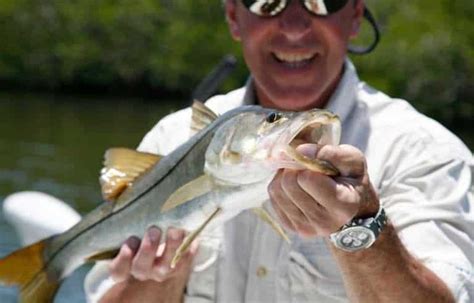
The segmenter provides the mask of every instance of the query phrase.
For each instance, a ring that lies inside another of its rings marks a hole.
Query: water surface
[[[102,100],[96,98],[55,96],[21,95],[4,94],[0,96],[0,205],[7,195],[17,191],[30,190],[42,191],[62,199],[83,215],[98,205],[101,201],[98,181],[98,172],[100,168],[104,151],[109,147],[120,146],[135,148],[143,136],[162,116],[171,112],[177,108],[176,102],[127,99]],[[65,302],[72,303],[85,301],[82,290],[82,280],[88,268],[83,268],[77,272],[63,284],[55,302]],[[0,257],[21,246],[13,229],[7,225],[0,213]],[[0,303],[16,302],[15,290],[0,287]]]

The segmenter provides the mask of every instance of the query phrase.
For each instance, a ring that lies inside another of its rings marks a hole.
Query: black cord
[[[380,31],[377,23],[371,12],[369,11],[367,7],[364,7],[364,18],[369,22],[372,27],[374,34],[374,39],[372,43],[367,47],[353,46],[349,46],[348,49],[349,53],[354,54],[360,55],[367,54],[373,51],[378,44],[380,39]]]

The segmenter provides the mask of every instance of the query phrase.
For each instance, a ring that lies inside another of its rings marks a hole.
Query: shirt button
[[[263,278],[267,275],[268,271],[264,266],[259,266],[256,272],[256,273],[259,278]]]

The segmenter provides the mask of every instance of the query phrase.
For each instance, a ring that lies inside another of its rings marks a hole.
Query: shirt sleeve
[[[401,240],[408,251],[441,279],[449,288],[458,302],[474,302],[474,276],[473,272],[474,252],[474,206],[472,190],[472,156],[464,153],[453,153],[453,149],[440,145],[435,148],[430,144],[425,144],[421,141],[407,143],[407,151],[399,164],[400,170],[389,179],[380,191],[380,199],[397,231]]]
[[[166,155],[188,140],[190,135],[191,108],[185,108],[163,118],[146,134],[137,148],[140,151],[163,155]]]

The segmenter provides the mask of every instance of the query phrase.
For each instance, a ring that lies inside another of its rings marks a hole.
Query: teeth
[[[278,60],[288,63],[299,63],[310,59],[314,57],[315,53],[302,54],[286,53],[279,52],[275,52],[274,54]]]

